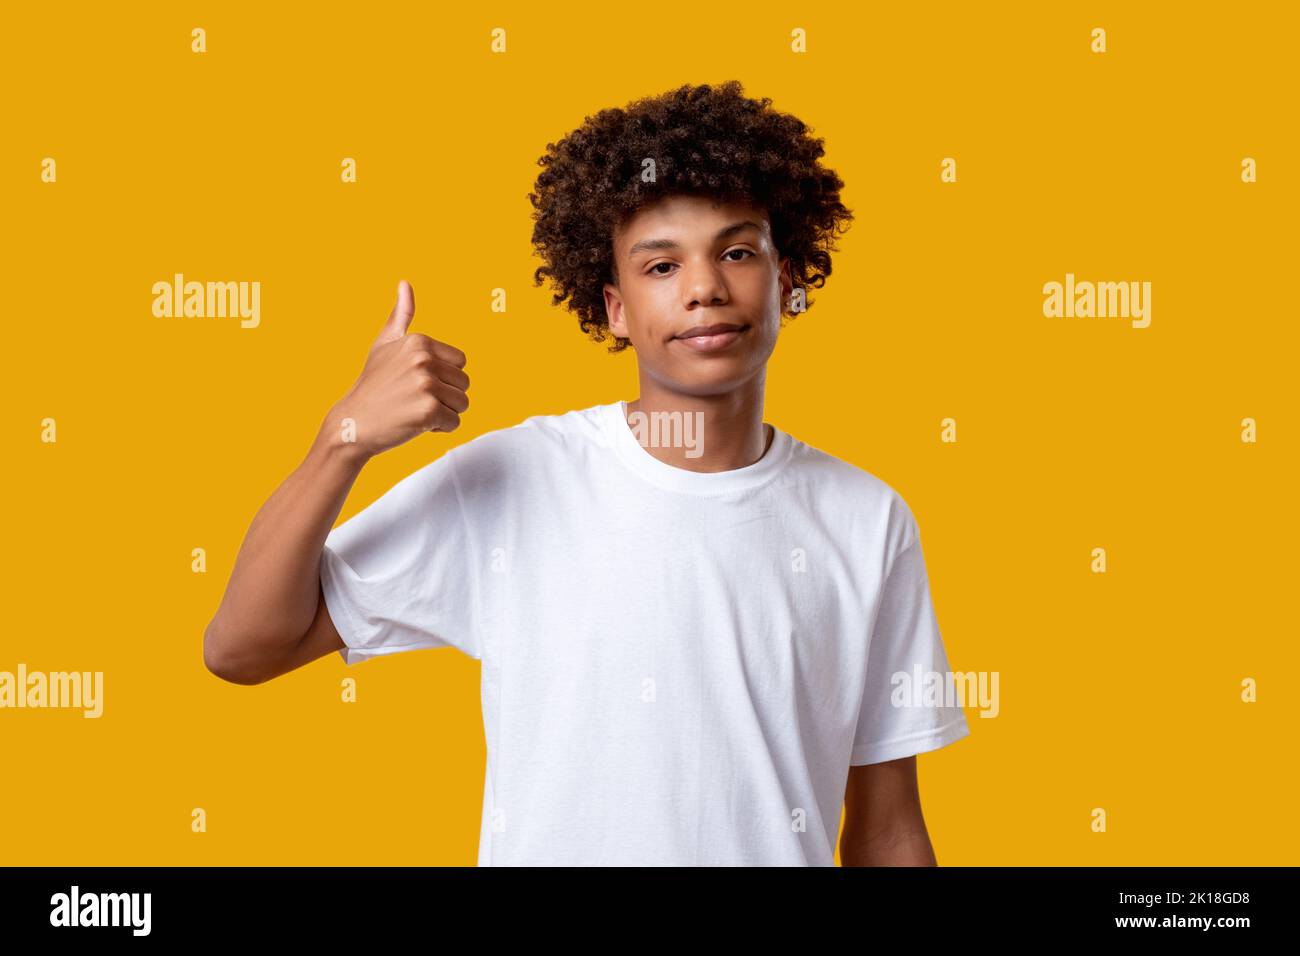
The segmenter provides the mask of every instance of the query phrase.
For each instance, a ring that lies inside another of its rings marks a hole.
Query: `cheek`
[[[771,321],[763,323],[761,327],[756,327],[753,331],[760,333],[754,340],[751,353],[761,361],[765,363],[775,350],[779,334],[779,316]]]
[[[639,283],[624,299],[624,319],[629,331],[629,337],[638,343],[651,344],[663,340],[662,330],[670,327],[673,301],[666,289],[666,283],[660,286]]]
[[[770,318],[770,314],[774,312],[779,313],[782,305],[782,291],[779,275],[766,270],[756,269],[738,279],[734,289],[738,298],[742,298],[755,311],[760,313],[764,319]]]

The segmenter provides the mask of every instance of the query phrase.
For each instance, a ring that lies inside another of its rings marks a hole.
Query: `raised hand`
[[[467,408],[469,379],[464,370],[466,355],[458,349],[422,333],[408,331],[415,312],[413,289],[404,279],[399,283],[396,303],[372,345],[357,381],[331,411],[329,426],[339,428],[344,441],[354,442],[358,451],[368,457],[401,444],[426,431],[451,432],[460,425],[460,416]]]

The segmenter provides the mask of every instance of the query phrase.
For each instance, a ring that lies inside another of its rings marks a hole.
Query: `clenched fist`
[[[411,286],[404,280],[399,283],[396,304],[373,343],[357,381],[331,411],[324,427],[339,429],[330,441],[354,444],[358,453],[369,458],[427,431],[450,432],[460,425],[460,414],[467,410],[469,378],[465,372],[466,356],[459,349],[418,332],[407,332],[414,315],[414,298]]]

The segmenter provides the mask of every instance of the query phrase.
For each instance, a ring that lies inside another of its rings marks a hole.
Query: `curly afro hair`
[[[631,341],[610,332],[602,295],[605,282],[618,283],[612,248],[615,231],[639,209],[670,194],[703,195],[722,201],[745,201],[767,212],[778,255],[789,258],[795,289],[804,289],[804,309],[811,305],[808,287],[820,288],[831,273],[831,250],[853,216],[840,200],[841,178],[817,161],[824,154],[823,139],[810,137],[807,125],[795,116],[770,109],[771,100],[746,98],[738,80],[719,85],[685,85],[664,94],[635,101],[626,108],[602,109],[557,143],[549,143],[530,200],[534,208],[532,242],[543,263],[534,273],[535,287],[550,277],[554,291],[552,305],[564,304],[579,317],[580,328],[598,343],[613,337],[609,352],[621,352]],[[653,160],[654,181],[643,181],[646,159]],[[795,314],[785,302],[781,317]]]

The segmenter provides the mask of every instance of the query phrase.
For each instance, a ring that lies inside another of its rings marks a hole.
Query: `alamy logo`
[[[980,707],[982,718],[994,718],[1000,713],[999,692],[999,672],[950,672],[922,671],[918,665],[912,672],[898,671],[891,675],[891,705],[895,707],[934,707],[938,708],[967,707]]]
[[[78,885],[73,885],[68,893],[56,893],[51,898],[50,925],[57,927],[132,927],[134,936],[148,936],[151,929],[151,893],[92,893],[81,895]]]
[[[1151,281],[1109,282],[1075,281],[1074,273],[1066,273],[1065,284],[1051,280],[1043,285],[1043,316],[1050,318],[1096,317],[1101,318],[1119,317],[1132,319],[1131,324],[1133,328],[1146,328],[1151,322]]]
[[[85,718],[99,718],[103,711],[103,672],[28,672],[25,663],[19,663],[17,672],[0,671],[0,708],[83,708]]]
[[[171,282],[162,279],[151,286],[154,297],[152,309],[154,317],[167,318],[175,317],[202,318],[240,317],[242,328],[256,328],[260,323],[260,281],[209,281],[205,283],[196,281],[185,281],[183,274],[177,272]]]
[[[684,457],[695,458],[703,454],[702,443],[704,427],[704,412],[685,413],[678,411],[656,411],[648,413],[638,410],[627,413],[628,424],[639,443],[644,447],[682,447],[687,449]]]

